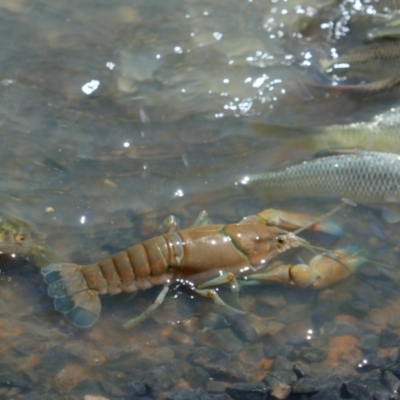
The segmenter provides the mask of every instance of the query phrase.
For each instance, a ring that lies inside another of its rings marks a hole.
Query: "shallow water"
[[[191,0],[98,2],[72,1],[58,4],[50,1],[5,0],[0,2],[0,156],[3,172],[0,182],[1,211],[22,218],[47,235],[47,242],[63,260],[87,264],[157,234],[159,225],[171,212],[179,218],[180,226],[188,226],[204,208],[216,223],[231,222],[269,206],[318,215],[338,204],[295,200],[272,204],[243,193],[236,184],[244,174],[264,171],[277,164],[307,157],[316,150],[298,147],[298,139],[308,127],[368,119],[391,104],[390,100],[360,102],[357,97],[332,93],[314,85],[327,82],[318,69],[318,60],[362,43],[371,26],[377,28],[395,16],[393,10],[377,8],[375,3],[302,1],[195,1]],[[383,343],[380,334],[387,328],[400,334],[396,275],[398,227],[385,225],[373,210],[344,208],[333,219],[342,223],[347,236],[340,242],[367,248],[371,257],[391,268],[368,264],[351,279],[319,292],[274,285],[242,288],[238,305],[247,312],[245,316],[233,315],[182,287],[174,287],[154,316],[129,332],[120,328],[123,322],[145,310],[158,294],[159,287],[130,296],[105,297],[101,318],[91,330],[80,332],[55,312],[36,274],[0,280],[1,395],[12,399],[36,394],[77,398],[92,394],[113,398],[134,398],[145,384],[145,395],[157,398],[180,388],[204,388],[217,395],[236,382],[258,382],[283,358],[309,369],[312,376],[332,375],[355,376],[357,364],[371,356],[392,356],[397,348]],[[320,246],[331,246],[331,238],[312,237]],[[225,298],[230,301],[229,289],[220,288]],[[306,251],[299,259],[311,257]]]

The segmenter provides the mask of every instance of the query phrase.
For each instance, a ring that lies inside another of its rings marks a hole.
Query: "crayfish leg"
[[[233,273],[224,273],[219,276],[204,283],[198,286],[198,289],[203,289],[212,286],[220,285],[225,283],[229,283],[231,287],[232,293],[232,298],[235,305],[238,303],[239,287],[238,281]]]
[[[123,324],[123,328],[129,328],[137,324],[150,316],[154,310],[155,310],[162,304],[167,293],[169,289],[169,285],[165,285],[162,290],[159,294],[155,301],[150,307],[137,317],[130,320]]]
[[[205,297],[210,298],[212,299],[215,304],[219,305],[228,309],[233,312],[243,314],[245,314],[245,312],[238,309],[230,306],[222,300],[215,290],[205,289],[199,289],[193,288],[194,291],[198,294]]]

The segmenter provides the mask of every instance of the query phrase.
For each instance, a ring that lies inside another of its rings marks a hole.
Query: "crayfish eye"
[[[18,241],[24,241],[25,239],[25,234],[21,233],[22,234],[18,234],[15,236],[15,240]]]
[[[281,248],[285,245],[286,241],[285,237],[283,236],[278,236],[276,239],[278,249],[279,248]]]

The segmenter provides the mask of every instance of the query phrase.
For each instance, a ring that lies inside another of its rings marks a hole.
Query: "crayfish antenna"
[[[342,203],[332,209],[332,210],[313,219],[310,222],[294,231],[292,232],[296,235],[301,232],[318,223],[319,222],[335,213],[346,205],[350,205],[354,207],[358,204],[346,198],[342,198]],[[342,236],[343,232],[340,227],[336,224],[332,223],[332,227],[329,229],[320,229],[323,231],[334,234],[337,236]]]
[[[92,290],[87,286],[85,279],[81,271],[81,266],[74,264],[63,263],[61,264],[52,264],[42,269],[41,272],[45,282],[48,286],[48,295],[54,299],[54,303],[55,309],[65,315],[68,320],[78,327],[83,328],[90,328],[97,320],[101,310],[101,304],[98,291]]]

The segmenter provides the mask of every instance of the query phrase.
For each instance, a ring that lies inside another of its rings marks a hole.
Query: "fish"
[[[321,127],[315,127],[308,131],[294,132],[294,134],[286,147],[300,149],[315,151],[331,148],[359,148],[365,150],[400,153],[400,107],[395,107],[376,115],[369,121],[364,121],[347,124],[338,124]]]
[[[394,78],[399,77],[400,57],[400,41],[383,40],[348,50],[338,57],[331,60],[327,59],[323,59],[319,62],[322,69],[332,74],[359,79],[360,80],[365,79],[369,82],[374,81],[380,81],[387,78]]]
[[[329,149],[317,153],[311,159],[280,169],[263,173],[246,176],[241,179],[241,183],[246,191],[253,193],[260,194],[270,200],[298,197],[317,198],[346,198],[356,203],[381,208],[384,220],[390,223],[394,223],[400,221],[400,194],[400,155],[393,153],[366,151],[358,149]]]

